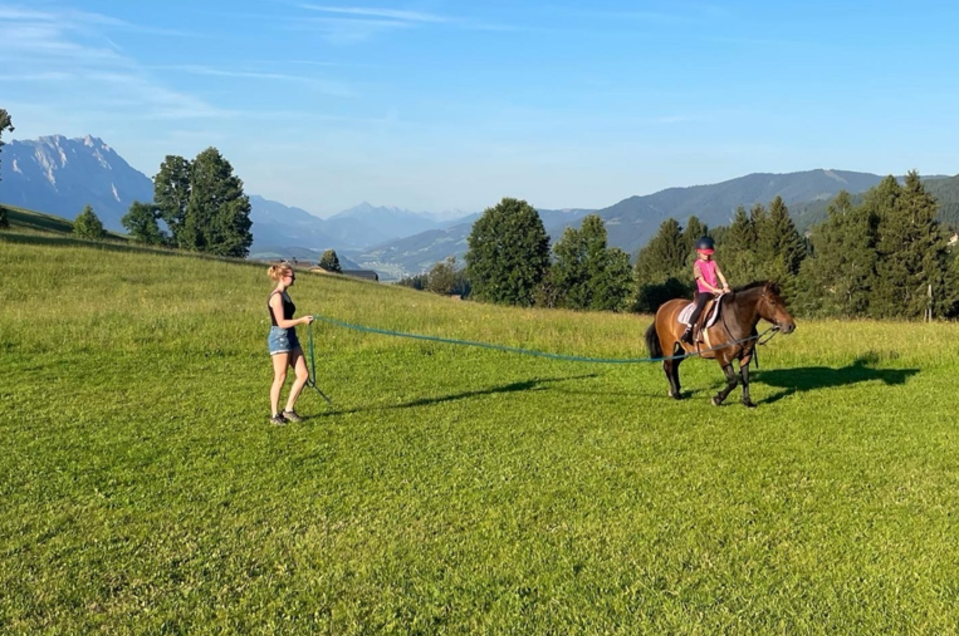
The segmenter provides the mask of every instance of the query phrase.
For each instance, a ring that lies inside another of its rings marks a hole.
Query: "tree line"
[[[760,280],[778,281],[795,315],[814,317],[885,318],[959,318],[959,250],[954,249],[949,228],[938,220],[939,204],[913,170],[901,182],[891,175],[853,202],[850,193],[842,191],[829,203],[826,219],[801,235],[780,196],[768,203],[738,208],[728,226],[709,228],[693,215],[683,228],[675,219],[664,220],[655,236],[637,253],[633,266],[625,251],[608,246],[606,228],[598,215],[585,216],[580,228],[568,228],[553,247],[537,212],[528,202],[507,198],[485,211],[472,227],[464,269],[458,272],[452,259],[437,264],[430,273],[406,279],[400,283],[440,293],[451,293],[451,281],[458,275],[459,285],[476,300],[501,304],[652,313],[667,299],[692,296],[693,243],[702,236],[711,236],[717,244],[716,258],[733,285]]]

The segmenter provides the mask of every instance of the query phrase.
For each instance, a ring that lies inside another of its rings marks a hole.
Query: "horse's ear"
[[[780,285],[778,281],[772,280],[768,280],[765,284],[765,290],[769,291],[778,296],[781,296],[781,289]]]

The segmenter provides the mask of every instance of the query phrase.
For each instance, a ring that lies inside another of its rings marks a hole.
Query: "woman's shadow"
[[[842,368],[832,368],[823,366],[780,369],[765,371],[755,370],[750,375],[750,380],[784,389],[761,401],[765,403],[772,403],[798,392],[843,386],[869,381],[878,380],[888,385],[900,385],[905,383],[908,378],[920,371],[916,368],[904,369],[876,369],[869,366],[879,361],[879,356],[873,353],[869,353],[854,360],[852,364]]]

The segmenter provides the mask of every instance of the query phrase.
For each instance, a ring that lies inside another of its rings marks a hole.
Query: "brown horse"
[[[678,369],[683,359],[691,355],[717,359],[727,379],[727,385],[711,399],[718,407],[741,380],[743,388],[742,403],[748,407],[755,407],[749,396],[749,364],[753,356],[758,334],[756,327],[760,319],[773,323],[782,333],[788,334],[795,330],[795,321],[787,310],[777,283],[762,280],[737,288],[723,297],[718,318],[703,334],[702,341],[690,345],[680,341],[685,325],[678,320],[679,313],[691,302],[682,298],[668,301],[657,309],[654,321],[646,331],[645,338],[650,355],[661,359],[666,351],[672,352],[662,363],[670,386],[669,395],[676,399],[682,399]],[[739,360],[739,374],[734,371],[733,360]],[[702,312],[704,318],[709,310]]]

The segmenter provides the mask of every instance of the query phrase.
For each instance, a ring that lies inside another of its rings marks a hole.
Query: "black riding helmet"
[[[702,250],[710,252],[710,253],[714,251],[715,247],[712,237],[704,236],[699,238],[695,244],[695,248],[697,251]]]

